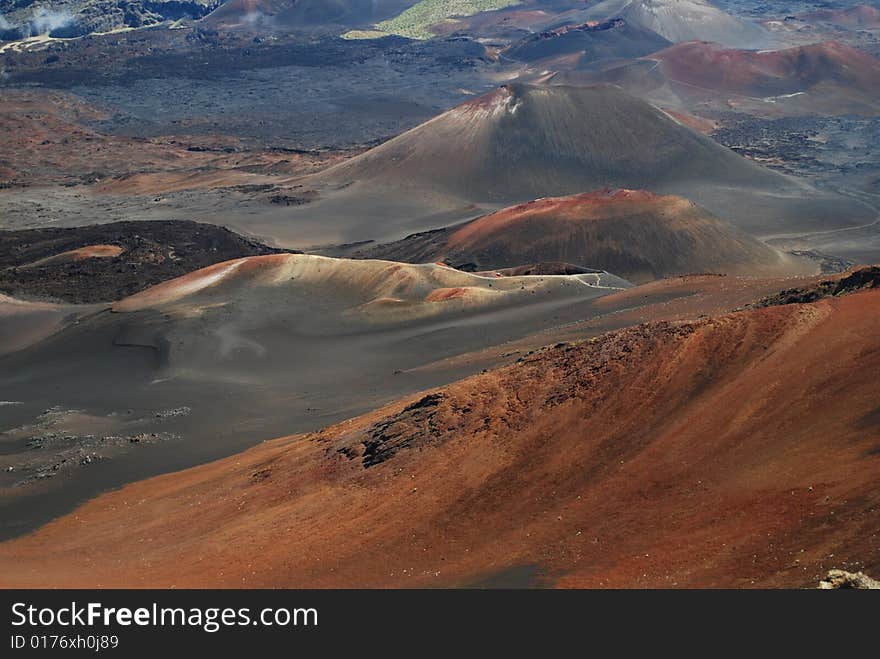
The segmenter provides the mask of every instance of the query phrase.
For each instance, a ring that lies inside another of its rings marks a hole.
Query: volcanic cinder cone
[[[610,85],[578,86],[543,86],[511,83],[460,105],[360,155],[300,181],[320,191],[319,201],[287,212],[283,229],[301,236],[299,241],[284,246],[299,247],[370,240],[392,241],[413,233],[476,217],[483,210],[544,197],[566,195],[607,188],[641,189],[684,196],[758,236],[850,226],[868,221],[876,215],[870,207],[830,192],[818,192],[805,182],[777,173],[735,153],[648,103]],[[273,227],[259,227],[261,234],[271,235]]]
[[[480,202],[503,202],[610,187],[649,189],[682,181],[765,186],[784,185],[787,180],[745,159],[679,123],[660,110],[612,86],[575,87],[511,84],[461,105],[361,155],[327,170],[319,176],[324,179],[370,181],[391,188],[424,187]]]
[[[802,272],[809,266],[798,262],[737,229],[684,198],[630,190],[608,190],[558,198],[546,198],[507,208],[458,226],[439,231],[427,232],[369,250],[370,256],[417,262],[440,261],[474,270],[500,269],[539,263],[565,263],[611,271],[635,282],[676,274],[707,272],[747,274],[793,272]]]
[[[564,26],[529,36],[511,45],[504,53],[507,57],[526,62],[531,62],[576,54],[583,62],[594,62],[601,59],[628,58],[643,56],[667,47],[670,41],[652,31],[633,25],[622,19],[614,19],[600,23],[588,23]]]
[[[582,12],[587,19],[603,21],[618,17],[643,28],[651,30],[673,42],[682,42],[696,40],[711,41],[734,47],[754,47],[762,45],[767,41],[767,34],[761,27],[733,16],[703,0],[606,0]]]

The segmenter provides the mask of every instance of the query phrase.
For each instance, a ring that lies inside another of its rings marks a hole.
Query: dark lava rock
[[[365,469],[382,463],[391,458],[402,448],[408,448],[423,437],[425,428],[430,426],[437,408],[445,396],[440,393],[427,395],[404,408],[400,413],[373,425],[366,432],[366,436],[361,441],[363,447],[362,462]],[[350,452],[342,452],[351,459]]]
[[[776,294],[764,298],[753,305],[757,308],[790,304],[809,303],[823,298],[843,295],[858,291],[880,287],[880,266],[866,266],[854,270],[848,274],[839,278],[824,280],[815,285],[801,288],[786,289]]]
[[[129,221],[70,228],[51,228],[0,232],[0,292],[19,297],[53,299],[76,303],[90,303],[115,301],[159,283],[219,262],[238,258],[291,251],[272,248],[222,227],[188,221]],[[120,255],[109,257],[96,257],[38,263],[43,260],[77,249],[96,245],[112,245],[122,248]]]

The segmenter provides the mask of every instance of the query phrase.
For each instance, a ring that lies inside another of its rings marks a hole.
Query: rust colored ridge
[[[133,311],[172,302],[198,292],[221,281],[244,264],[247,259],[243,258],[218,263],[158,284],[124,299],[113,305],[113,310],[119,312]]]
[[[660,195],[644,190],[614,189],[606,189],[598,191],[560,197],[547,197],[526,202],[486,215],[477,222],[469,223],[466,229],[458,230],[455,235],[463,239],[475,232],[474,224],[482,228],[523,221],[532,216],[547,214],[557,215],[562,219],[576,220],[585,219],[603,219],[607,213],[626,213],[629,206],[641,204],[652,205],[673,204],[685,200],[671,195]]]
[[[662,196],[643,190],[611,189],[563,197],[542,198],[517,205],[492,213],[467,224],[453,233],[446,244],[450,248],[461,247],[492,233],[542,217],[551,217],[555,220],[565,222],[598,221],[631,213],[635,208],[650,207],[658,208],[664,205],[671,206],[691,203],[679,197],[671,196]]]
[[[763,275],[814,273],[815,266],[780,252],[744,233],[686,199],[675,195],[661,195],[645,190],[607,189],[573,196],[544,198],[506,208],[454,227],[413,235],[398,242],[369,248],[364,256],[418,262],[441,260],[461,269],[472,271],[504,270],[539,263],[563,263],[594,271],[607,271],[637,283],[665,276],[698,272]]]
[[[661,62],[665,73],[673,81],[727,92],[749,95],[766,95],[802,92],[822,83],[832,83],[876,94],[880,81],[880,61],[866,53],[838,42],[827,42],[774,51],[758,51],[726,49],[719,45],[703,42],[691,42],[675,46],[651,55],[649,59]]]
[[[465,101],[452,110],[464,113],[476,111],[494,110],[506,107],[514,97],[512,90],[508,85],[501,85],[500,87],[487,93]]]
[[[709,135],[718,128],[718,123],[713,120],[678,111],[666,110],[669,115],[679,122],[692,129],[705,135]]]
[[[452,288],[445,288],[437,289],[429,293],[425,300],[431,302],[442,301],[455,298],[463,297],[467,295],[468,289],[463,287],[456,287]]]
[[[813,302],[822,298],[845,295],[868,289],[880,288],[880,266],[867,266],[855,268],[849,271],[830,278],[819,281],[803,287],[786,289],[776,294],[762,298],[753,306],[762,307]]]
[[[123,247],[116,245],[91,245],[67,251],[35,261],[22,267],[35,267],[55,264],[72,262],[90,258],[111,258],[119,256],[125,251]]]
[[[0,545],[0,581],[4,587],[400,587],[463,586],[524,565],[534,566],[537,584],[562,587],[813,587],[832,567],[880,573],[877,547],[880,463],[879,386],[880,338],[876,331],[880,291],[867,291],[808,304],[753,309],[688,323],[655,323],[613,332],[583,343],[558,345],[523,356],[516,364],[413,397],[321,431],[268,442],[232,458],[137,483],[103,495],[32,534]]]
[[[843,9],[829,9],[806,13],[798,16],[801,21],[812,23],[829,23],[846,27],[869,27],[880,26],[880,9],[866,5],[858,5]]]

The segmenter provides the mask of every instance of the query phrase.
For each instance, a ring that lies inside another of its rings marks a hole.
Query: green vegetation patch
[[[464,17],[484,12],[497,10],[521,4],[521,0],[424,0],[406,10],[396,17],[376,24],[376,29],[382,32],[415,39],[431,39],[434,35],[429,29],[435,25],[454,17]]]

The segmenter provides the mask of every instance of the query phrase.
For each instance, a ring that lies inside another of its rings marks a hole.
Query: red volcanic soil
[[[880,26],[880,12],[877,8],[865,5],[859,5],[843,9],[828,9],[802,14],[797,17],[801,20],[810,23],[829,23],[845,27],[873,27]]]
[[[880,339],[876,332],[880,292],[873,290],[818,301],[754,309],[689,323],[656,323],[613,332],[581,344],[562,344],[526,356],[516,364],[408,399],[320,432],[271,441],[232,458],[134,484],[101,496],[31,535],[0,545],[0,581],[4,587],[148,586],[155,587],[402,587],[463,586],[531,565],[536,583],[561,587],[812,587],[832,567],[880,572],[879,548],[880,384]]]
[[[429,293],[425,299],[430,302],[441,301],[462,297],[467,294],[467,289],[460,287],[455,287],[453,288],[446,288],[438,289]]]
[[[56,178],[80,178],[88,182],[106,176],[108,172],[125,172],[133,169],[158,167],[166,169],[182,166],[183,162],[204,165],[206,158],[203,154],[189,154],[182,148],[168,148],[142,140],[102,135],[86,127],[85,122],[103,117],[100,111],[70,95],[59,92],[29,91],[12,90],[4,93],[0,102],[0,117],[5,129],[0,136],[0,151],[3,164],[16,171],[16,178],[25,178],[31,182]]]
[[[818,85],[829,84],[868,94],[876,98],[880,85],[880,61],[866,53],[836,42],[829,42],[775,51],[757,51],[726,49],[718,45],[702,42],[693,42],[674,46],[651,56],[650,59],[661,62],[665,75],[673,81],[732,94],[755,96],[779,95],[806,91]]]
[[[367,256],[408,261],[443,261],[457,267],[474,270],[493,270],[543,263],[564,263],[607,271],[637,282],[669,275],[696,272],[755,273],[806,272],[807,268],[722,221],[684,198],[636,190],[617,189],[564,197],[546,198],[507,208],[456,227],[415,235],[397,242],[370,249]]]
[[[229,186],[247,183],[265,183],[269,178],[251,172],[262,170],[286,175],[307,173],[327,164],[324,157],[305,154],[282,154],[260,151],[244,152],[237,140],[226,137],[195,137],[179,136],[151,139],[139,139],[100,133],[88,126],[90,122],[104,117],[101,110],[68,93],[40,90],[4,90],[0,100],[0,123],[5,128],[0,134],[0,179],[31,184],[48,182],[101,183],[98,191],[125,194],[161,194],[186,189]]]

